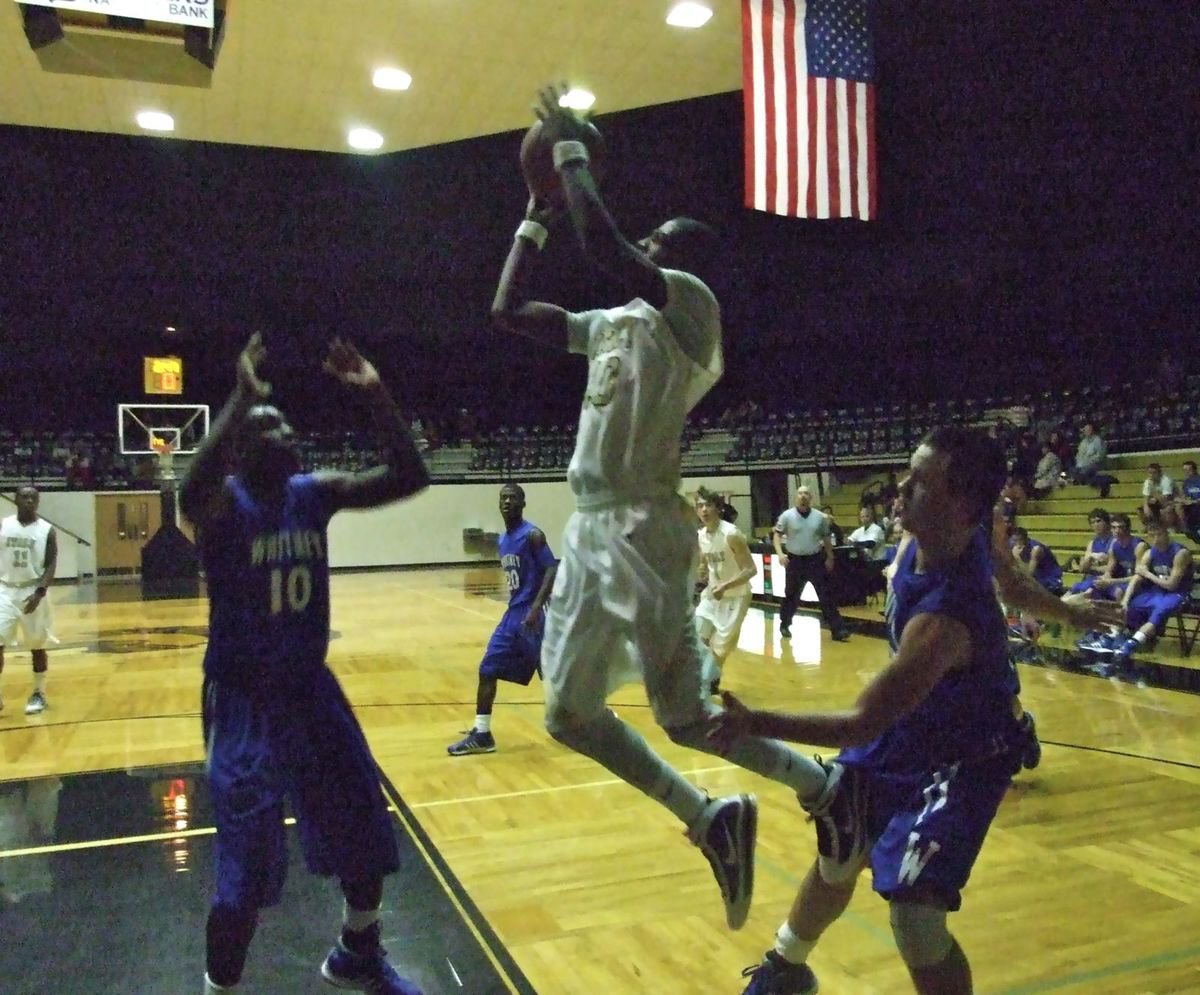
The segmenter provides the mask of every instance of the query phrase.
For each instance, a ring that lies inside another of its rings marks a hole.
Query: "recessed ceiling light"
[[[347,138],[349,145],[356,150],[371,151],[379,149],[383,143],[383,137],[376,131],[366,128],[354,128],[349,131]]]
[[[137,114],[136,119],[138,126],[144,129],[155,131],[174,131],[174,121],[171,115],[156,111],[142,111]]]
[[[400,69],[394,68],[379,68],[374,71],[373,78],[374,86],[381,89],[402,91],[410,88],[413,79],[410,74]]]
[[[583,111],[590,109],[595,101],[595,96],[589,91],[577,88],[573,88],[559,98],[559,105],[566,108]]]
[[[669,25],[685,28],[697,28],[705,24],[712,16],[712,10],[704,4],[685,0],[671,9],[666,20]]]

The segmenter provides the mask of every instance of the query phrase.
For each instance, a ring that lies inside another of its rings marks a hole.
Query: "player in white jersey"
[[[39,714],[47,707],[45,690],[48,666],[46,643],[56,642],[51,632],[50,608],[46,598],[47,590],[54,578],[57,555],[56,533],[52,526],[38,515],[39,493],[33,486],[24,486],[14,494],[17,514],[0,519],[0,673],[4,665],[4,648],[18,643],[31,650],[34,676],[34,688],[25,707],[26,715]]]
[[[573,226],[592,265],[607,273],[629,302],[620,307],[576,313],[525,297],[525,279],[556,211],[532,198],[502,273],[492,310],[495,321],[507,330],[588,356],[589,374],[568,480],[578,505],[565,530],[560,564],[548,607],[542,655],[547,727],[556,740],[590,757],[676,814],[709,861],[722,891],[730,928],[744,924],[752,892],[757,803],[750,794],[712,800],[662,760],[639,735],[605,705],[609,691],[630,680],[643,680],[656,719],[674,741],[713,753],[705,718],[718,707],[709,703],[701,678],[706,651],[697,637],[691,597],[698,549],[690,510],[680,495],[680,441],[687,413],[717,380],[722,370],[720,312],[712,291],[697,275],[719,247],[713,230],[688,218],[668,221],[635,246],[617,230],[590,173],[580,122],[558,104],[559,90],[551,88],[540,96],[544,138],[552,144]],[[819,819],[830,817],[822,801],[836,793],[825,768],[776,741],[746,735],[733,743],[727,755],[733,762],[791,786]]]
[[[702,579],[705,584],[695,611],[699,636],[711,652],[711,665],[705,668],[704,683],[711,694],[717,694],[724,665],[729,653],[736,647],[741,627],[751,602],[750,580],[757,571],[745,538],[733,523],[721,519],[722,500],[719,495],[704,486],[697,490],[695,508],[702,525],[698,532]]]

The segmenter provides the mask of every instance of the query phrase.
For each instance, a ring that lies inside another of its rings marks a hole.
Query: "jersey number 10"
[[[312,590],[311,570],[306,565],[296,565],[289,570],[285,581],[281,567],[271,570],[270,589],[270,609],[272,615],[278,615],[284,610],[285,600],[288,610],[293,613],[302,612],[307,606],[311,598]]]

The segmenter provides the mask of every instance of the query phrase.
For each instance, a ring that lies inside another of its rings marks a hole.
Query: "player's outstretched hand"
[[[721,696],[724,710],[709,718],[707,736],[722,754],[727,752],[736,740],[750,733],[754,712],[745,706],[732,692],[724,691]]]
[[[328,355],[323,363],[323,369],[347,385],[362,389],[374,387],[380,383],[380,377],[374,365],[360,355],[356,348],[350,343],[336,337],[330,342]]]
[[[563,82],[558,84],[550,84],[539,91],[537,100],[532,108],[535,115],[542,123],[542,133],[544,140],[551,144],[563,140],[587,141],[588,132],[584,122],[572,109],[562,106],[559,99],[568,93],[568,85]]]
[[[266,349],[263,343],[261,332],[255,332],[244,347],[237,361],[237,376],[239,385],[260,400],[267,398],[271,392],[271,386],[259,377],[257,369],[266,355]]]
[[[1088,631],[1110,625],[1117,626],[1123,625],[1125,621],[1125,609],[1120,603],[1100,599],[1073,603],[1067,602],[1070,612],[1068,624],[1077,629]]]

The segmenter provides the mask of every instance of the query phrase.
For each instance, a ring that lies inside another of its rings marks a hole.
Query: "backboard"
[[[130,403],[117,405],[118,440],[120,452],[125,455],[158,455],[164,443],[169,444],[173,455],[193,455],[200,442],[209,433],[209,406],[193,404],[160,404]]]

